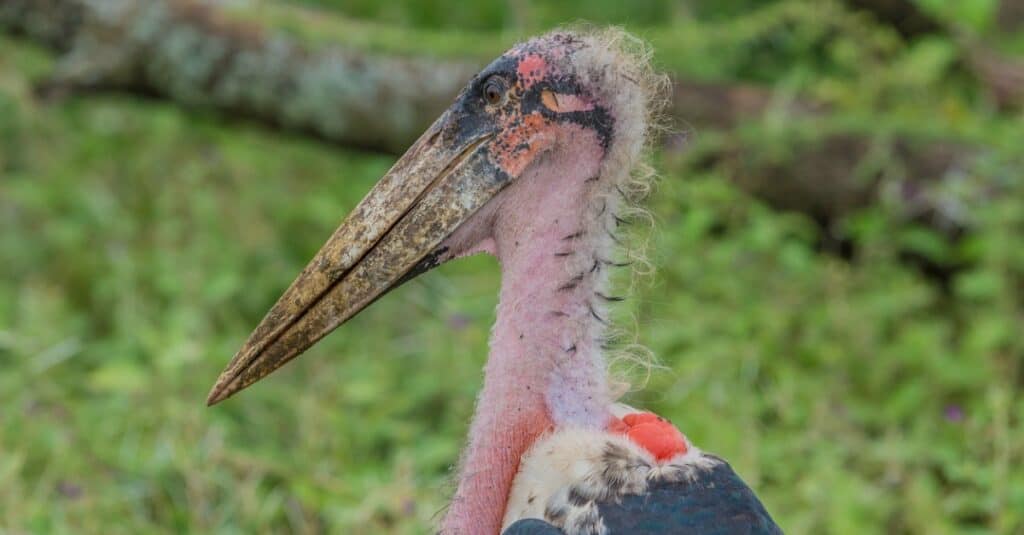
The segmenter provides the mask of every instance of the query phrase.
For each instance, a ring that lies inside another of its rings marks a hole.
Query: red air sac
[[[649,452],[659,461],[665,461],[679,454],[685,454],[688,450],[686,438],[678,429],[667,420],[655,414],[648,412],[628,414],[620,420],[614,420],[609,427],[609,431],[625,435],[629,439]]]

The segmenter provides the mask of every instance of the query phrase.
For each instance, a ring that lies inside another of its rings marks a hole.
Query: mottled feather
[[[699,469],[689,477],[673,481],[662,478],[652,480],[643,494],[628,495],[596,502],[605,535],[645,535],[686,534],[719,535],[774,535],[783,533],[753,492],[724,460],[704,454],[720,462]],[[508,527],[502,535],[578,535],[578,530],[565,531],[541,519],[521,519]]]

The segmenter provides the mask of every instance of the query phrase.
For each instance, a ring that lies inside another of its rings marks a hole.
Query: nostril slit
[[[433,146],[441,132],[441,128],[438,128],[428,139],[426,143],[427,146]]]

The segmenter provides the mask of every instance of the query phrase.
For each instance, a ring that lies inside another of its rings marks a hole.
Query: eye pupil
[[[501,82],[493,78],[485,84],[483,92],[484,97],[489,104],[496,104],[500,102],[503,96],[504,88]]]

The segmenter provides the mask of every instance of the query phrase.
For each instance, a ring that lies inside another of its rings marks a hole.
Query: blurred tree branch
[[[1018,31],[1024,24],[1024,2],[1017,0],[1001,0],[997,16],[997,21],[1001,30],[1005,32],[1009,32]]]
[[[40,87],[46,96],[94,90],[123,90],[165,97],[185,105],[223,110],[233,116],[253,118],[292,130],[304,131],[344,145],[399,153],[445,109],[455,94],[478,68],[473,62],[433,61],[376,55],[341,47],[329,47],[313,52],[283,35],[225,17],[220,11],[191,0],[6,0],[0,7],[0,25],[64,52],[50,79]]]
[[[912,38],[927,34],[946,33],[957,39],[961,44],[967,69],[978,79],[991,94],[1002,109],[1018,108],[1024,101],[1024,62],[1004,56],[990,46],[982,36],[969,35],[958,29],[952,28],[922,10],[911,0],[845,0],[851,7],[870,13],[880,21],[889,25],[906,38]],[[998,27],[1004,31],[1012,31],[1019,27],[1024,17],[1024,3],[1020,0],[1000,0],[996,17]]]
[[[0,27],[34,40],[63,53],[50,79],[39,87],[48,96],[95,90],[123,90],[167,98],[188,106],[220,110],[231,116],[247,117],[292,130],[309,133],[338,144],[396,153],[403,151],[448,105],[456,93],[479,68],[481,62],[375,53],[334,43],[313,48],[293,37],[194,0],[4,0],[0,5]],[[726,132],[726,142],[715,145],[715,153],[697,158],[697,164],[726,165],[737,184],[780,208],[803,211],[822,221],[831,221],[878,200],[882,184],[898,192],[898,211],[910,217],[926,216],[944,230],[962,227],[962,214],[928,191],[965,167],[974,149],[952,142],[870,137],[851,133],[829,133],[808,137],[795,136],[783,154],[764,154],[760,147],[730,133],[741,124],[756,123],[770,113],[782,113],[793,119],[822,117],[828,110],[819,103],[799,98],[780,103],[772,90],[752,85],[695,81],[676,77],[670,114],[676,122],[701,131]],[[894,178],[877,169],[865,171],[880,152],[901,172]],[[924,31],[930,24],[913,13],[898,15],[910,31]],[[903,5],[882,0],[849,0],[864,6]]]

